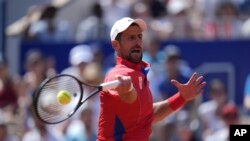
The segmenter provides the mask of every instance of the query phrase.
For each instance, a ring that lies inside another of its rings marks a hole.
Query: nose
[[[137,37],[136,40],[136,44],[140,46],[142,45],[142,39],[139,37]]]

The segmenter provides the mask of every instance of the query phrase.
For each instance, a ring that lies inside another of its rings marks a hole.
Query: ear
[[[119,42],[116,40],[112,40],[111,43],[114,50],[117,51],[119,50],[120,46]]]

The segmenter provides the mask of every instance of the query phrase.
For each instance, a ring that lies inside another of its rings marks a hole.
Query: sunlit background
[[[109,33],[112,25],[115,21],[123,17],[141,18],[147,22],[148,30],[143,34],[144,46],[143,60],[151,63],[151,69],[148,75],[154,101],[164,100],[176,93],[177,89],[170,83],[170,79],[176,79],[184,84],[195,70],[204,77],[208,84],[203,94],[194,101],[189,102],[180,110],[153,126],[150,141],[227,141],[229,137],[229,124],[250,124],[250,0],[244,0],[0,0],[0,108],[0,141],[96,141],[99,109],[99,99],[98,95],[88,100],[71,119],[56,125],[47,125],[39,121],[33,113],[33,97],[40,84],[44,79],[61,73],[72,74],[81,80],[90,84],[97,85],[102,82],[106,72],[115,65],[115,56],[111,46]]]

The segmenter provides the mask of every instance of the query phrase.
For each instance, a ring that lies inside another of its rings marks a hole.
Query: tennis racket
[[[38,118],[42,121],[48,124],[55,124],[64,121],[74,115],[81,105],[84,103],[90,98],[101,91],[115,88],[121,83],[117,80],[112,81],[104,83],[103,83],[97,86],[90,85],[83,82],[71,75],[64,74],[60,74],[48,79],[44,80],[41,84],[35,95],[34,99],[34,103],[35,112]],[[70,95],[70,102],[66,104],[61,104],[58,100],[58,93],[61,91],[67,91]],[[86,92],[86,88],[91,89],[92,89],[91,92]]]

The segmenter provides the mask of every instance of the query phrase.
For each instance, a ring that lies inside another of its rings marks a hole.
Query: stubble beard
[[[120,56],[125,59],[129,61],[130,62],[137,64],[141,62],[143,57],[143,54],[141,50],[138,54],[134,54],[134,56],[132,51],[131,50],[128,54],[125,52],[120,52]],[[133,48],[140,48],[139,44],[138,46],[134,46]]]
[[[143,57],[142,53],[140,53],[140,56],[136,58],[134,57],[133,57],[132,53],[129,53],[129,54],[126,59],[133,63],[137,63],[136,64],[141,62],[142,61],[142,57]]]

